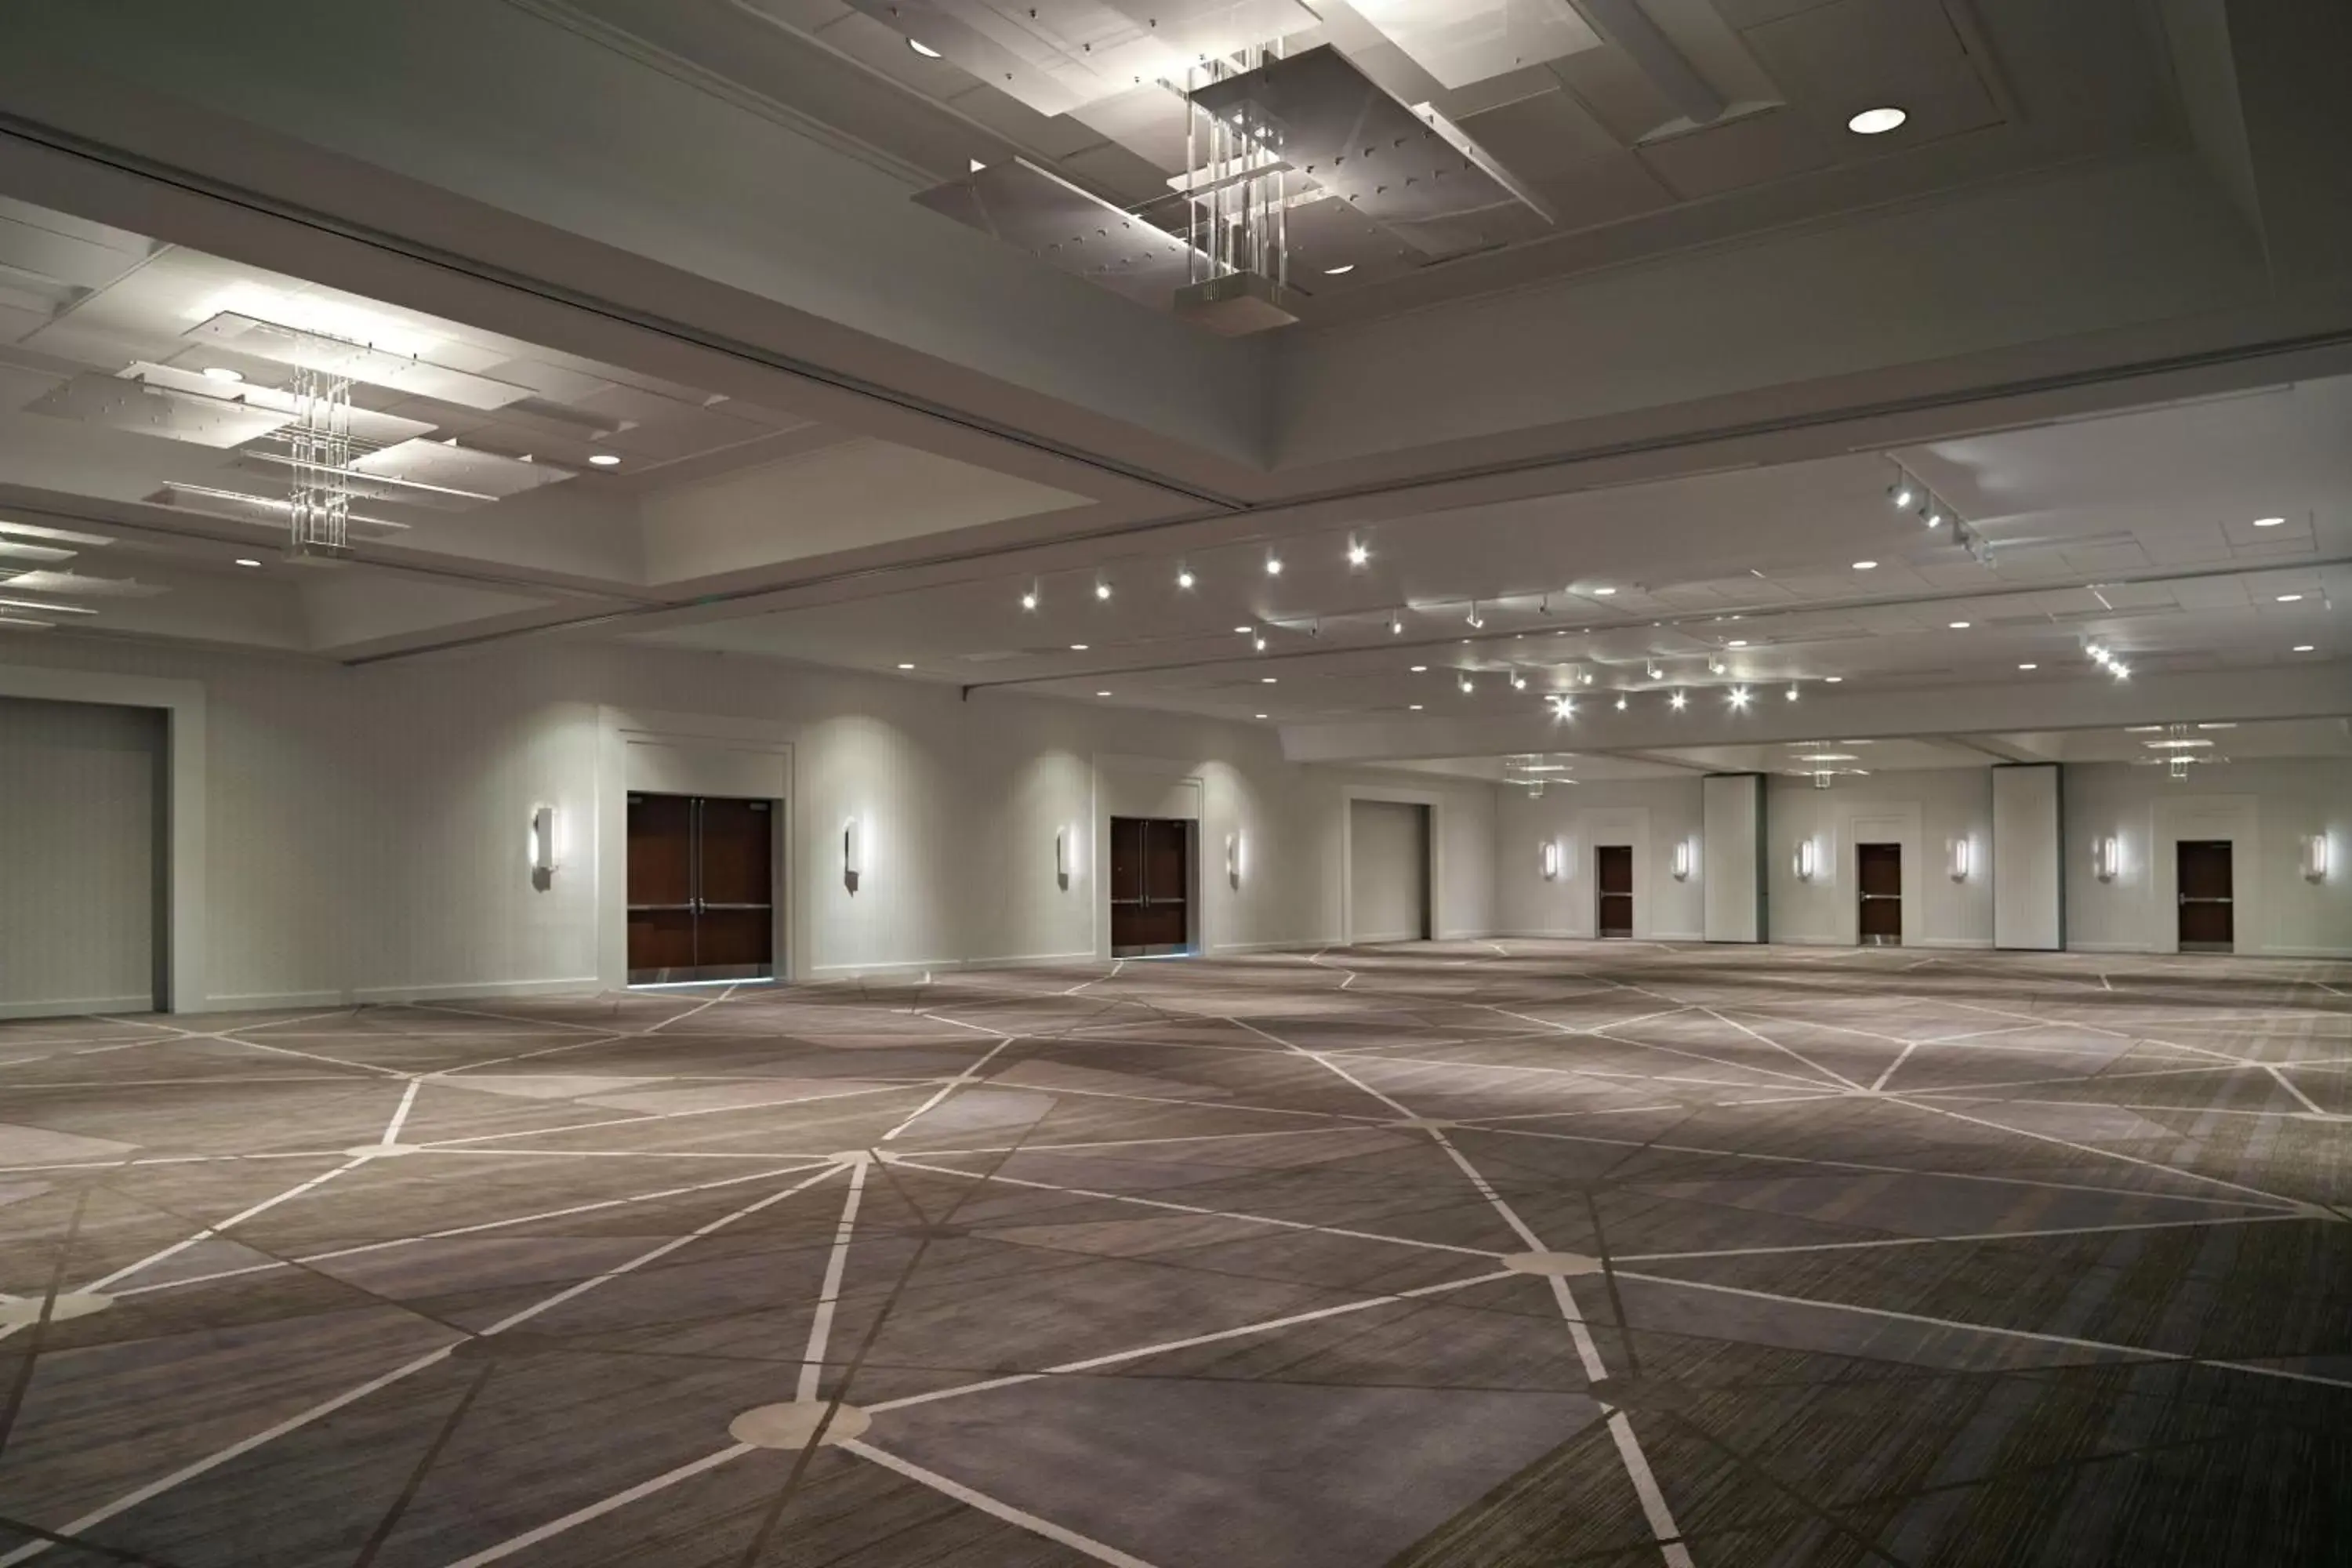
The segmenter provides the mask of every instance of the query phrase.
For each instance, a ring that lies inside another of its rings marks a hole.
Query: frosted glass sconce
[[[843,831],[843,857],[845,876],[854,880],[863,875],[864,868],[864,837],[859,820],[853,816],[845,821]]]
[[[2113,882],[2119,870],[2119,846],[2116,836],[2108,835],[2096,839],[2094,847],[2094,870],[2097,879],[2103,882]]]
[[[1539,859],[1542,877],[1548,880],[1558,879],[1561,867],[1560,847],[1558,841],[1547,839],[1540,844]]]
[[[534,806],[531,816],[530,844],[530,866],[533,872],[542,878],[551,873],[557,866],[557,825],[556,808],[547,804]]]
[[[2306,880],[2316,883],[2325,881],[2328,876],[2330,857],[2328,837],[2325,833],[2311,835],[2306,838],[2304,848],[2302,873]]]
[[[1964,882],[1969,879],[1972,868],[1972,840],[1966,838],[1952,840],[1948,847],[1948,873],[1954,882]]]
[[[1810,882],[1814,879],[1817,868],[1817,852],[1814,841],[1809,838],[1801,841],[1797,847],[1794,864],[1795,873],[1800,879]]]
[[[1243,880],[1245,859],[1245,847],[1244,837],[1240,832],[1227,834],[1225,840],[1225,873],[1230,886],[1238,889]]]
[[[1686,839],[1675,844],[1671,865],[1671,875],[1678,881],[1687,880],[1693,871],[1694,858],[1693,844]]]

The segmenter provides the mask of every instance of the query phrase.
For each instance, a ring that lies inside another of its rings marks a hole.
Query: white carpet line
[[[373,1156],[362,1154],[253,1205],[223,1220],[204,1228],[131,1264],[120,1268],[81,1287],[82,1293],[104,1292],[110,1285],[174,1256],[288,1201],[299,1196],[369,1162]]]
[[[452,1562],[446,1568],[481,1568],[686,1480],[756,1451],[752,1445],[738,1443],[695,1459],[497,1544]]]
[[[872,1164],[862,1161],[852,1166],[845,1201],[827,1260],[803,1357],[795,1397],[804,1404],[816,1402],[824,1361],[866,1180]]]
[[[2007,1241],[2074,1236],[2101,1235],[2218,1226],[2313,1221],[2317,1215],[2275,1211],[2252,1215],[2217,1215],[2204,1218],[2137,1222],[1915,1237],[1893,1236],[1858,1240],[1637,1254],[1613,1254],[1613,1263],[1653,1262]]]
[[[1098,1200],[1293,1230],[1318,1233],[1378,1243],[1486,1258],[1500,1256],[1495,1251],[1349,1228],[1212,1208],[1128,1194],[1084,1188],[1011,1176],[995,1172],[977,1173],[924,1163],[919,1155],[887,1155],[892,1165],[934,1174],[1087,1197]]]
[[[987,1495],[854,1438],[840,1445],[845,1449],[979,1510],[1117,1568],[1154,1568],[1142,1559]],[[451,1568],[468,1568],[468,1564],[455,1564]]]
[[[555,1135],[620,1126],[820,1103],[919,1089],[943,1080],[926,1079],[827,1094],[633,1115],[593,1121],[433,1141],[419,1145],[425,1150],[444,1152],[513,1139]]]
[[[700,1193],[808,1171],[813,1166],[803,1163],[562,1207],[509,1218],[446,1227],[408,1237],[390,1238],[296,1256],[283,1262],[275,1259],[231,1269],[112,1291],[117,1300],[292,1267],[309,1265],[436,1240],[454,1238],[533,1223]]]

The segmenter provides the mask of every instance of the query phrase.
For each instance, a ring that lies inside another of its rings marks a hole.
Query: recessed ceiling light
[[[1416,703],[1409,704],[1409,710],[1415,711],[1419,711],[1423,710],[1423,704]]]
[[[205,366],[201,373],[205,378],[219,383],[231,384],[242,382],[245,378],[241,372],[226,366]]]
[[[1099,581],[1096,584],[1094,592],[1096,598],[1099,601],[1106,601],[1112,596],[1112,589],[1110,584],[1106,582]]]
[[[604,453],[590,455],[589,461],[592,465],[604,468],[608,468],[619,465],[621,459],[618,456]]]
[[[240,567],[250,568],[258,568],[263,564],[259,560],[252,558],[236,558],[234,563]]]
[[[1255,720],[1263,721],[1267,719],[1268,715],[1261,712],[1254,715]]]
[[[940,52],[910,37],[907,39],[908,47],[920,57],[930,59],[938,59],[941,58]]]
[[[1875,569],[1879,563],[1874,560],[1862,560],[1853,563],[1853,569],[1859,571],[1866,571]]]
[[[1741,648],[1749,646],[1747,639],[1733,639],[1727,642],[1727,646],[1733,648]]]
[[[1838,676],[1831,676],[1824,678],[1825,683],[1832,684],[1841,683],[1844,678]]]
[[[1180,589],[1189,590],[1195,585],[1195,576],[1189,570],[1180,568],[1176,581]]]
[[[1749,701],[1749,692],[1744,688],[1736,688],[1731,690],[1728,699],[1731,706],[1737,709],[1744,709]]]
[[[2199,723],[2197,727],[2200,730],[2224,730],[2236,728],[2237,724],[2233,721],[2206,721]]]
[[[1278,678],[1268,676],[1260,678],[1261,684],[1273,684],[1277,683]]]
[[[1071,651],[1088,651],[1089,645],[1082,643],[1075,643],[1068,646]]]
[[[912,670],[916,668],[914,664],[908,662],[901,662],[897,665],[897,668],[903,671]]]
[[[2283,517],[2273,516],[2256,519],[2252,522],[2252,527],[2267,529],[2282,525],[2286,520]]]
[[[1886,133],[1902,126],[1907,120],[1907,112],[1900,108],[1886,106],[1869,109],[1853,115],[1848,121],[1850,131],[1859,135],[1873,136]]]
[[[1427,672],[1429,667],[1425,665],[1415,665],[1411,668],[1411,672],[1418,674]]]
[[[1248,625],[1236,626],[1234,629],[1236,634],[1246,636],[1251,635],[1255,628]]]
[[[1680,691],[1675,691],[1669,696],[1670,707],[1677,710],[1682,710],[1686,704],[1686,697]]]
[[[2288,594],[2282,594],[2276,596],[2276,602],[2284,604],[2298,602],[2305,596],[2297,592]]]
[[[1615,595],[1619,590],[1613,586],[1598,586],[1590,591],[1592,596],[1611,596]]]
[[[1098,690],[1094,694],[1098,698],[1108,698],[1111,696],[1112,692],[1108,690]]]
[[[1970,629],[1972,623],[1965,619],[1949,623],[1949,629],[1958,630]]]
[[[1326,276],[1343,276],[1351,272],[1355,269],[1356,263],[1348,263],[1323,269]]]
[[[2038,669],[2038,663],[2031,662],[2021,662],[2017,667],[2021,671],[2031,671]]]
[[[2291,651],[2298,653],[2307,653],[2315,650],[2315,645],[2294,645]]]

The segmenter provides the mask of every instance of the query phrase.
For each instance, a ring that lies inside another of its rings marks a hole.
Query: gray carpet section
[[[2352,963],[1505,941],[959,974],[935,981],[0,1024],[0,1564],[163,1563],[169,1568],[1206,1564],[2212,1564],[2352,1560]]]

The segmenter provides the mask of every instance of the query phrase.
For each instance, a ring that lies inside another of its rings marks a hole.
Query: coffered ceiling
[[[28,10],[0,63],[0,566],[10,647],[96,637],[197,641],[358,663],[449,656],[520,637],[800,660],[989,700],[1013,691],[1265,722],[1300,759],[1472,759],[1560,751],[1637,771],[1843,738],[1932,757],[2173,721],[2319,724],[2352,707],[2341,612],[2352,578],[2352,113],[2324,67],[2352,17],[2251,0],[1559,0],[1472,14],[1389,0],[1160,8],[1194,29],[1274,18],[1283,60],[1331,59],[1462,132],[1541,225],[1489,244],[1318,272],[1297,329],[1226,340],[952,220],[919,197],[1012,160],[1143,221],[1175,199],[1183,105],[1160,79],[1094,85],[1046,55],[1011,92],[908,19],[980,26],[980,0],[430,0],[320,16],[287,0],[204,16],[163,0],[125,0],[104,25],[79,6]],[[278,551],[293,374],[329,361],[352,378],[354,543],[347,559],[289,560]],[[1045,19],[1107,43],[1141,0],[1073,0]],[[1898,474],[1932,489],[1949,524],[1889,504]],[[1863,137],[1847,120],[1883,104],[1906,110],[1899,131]]]

